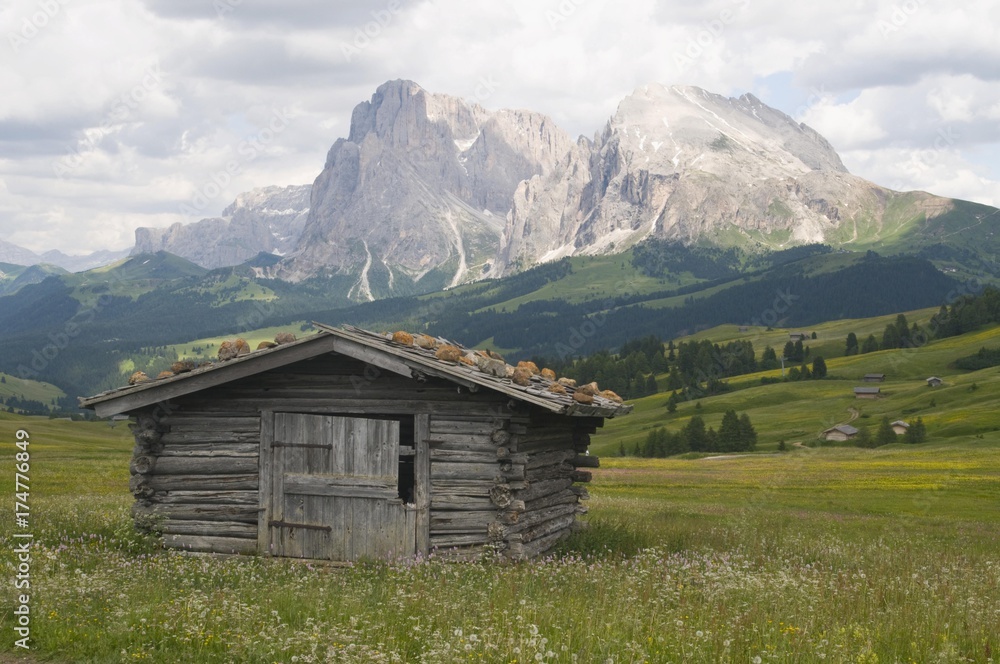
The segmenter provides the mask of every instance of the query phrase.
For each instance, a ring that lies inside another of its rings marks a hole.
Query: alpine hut
[[[321,332],[297,341],[291,335],[251,352],[244,342],[230,345],[229,359],[201,367],[179,366],[155,380],[134,376],[135,384],[80,400],[100,416],[130,415],[136,442],[130,468],[136,523],[162,533],[167,546],[200,552],[241,553],[345,561],[366,557],[405,557],[432,553],[466,560],[492,550],[514,559],[529,558],[547,551],[574,529],[588,492],[578,484],[589,480],[598,459],[587,454],[590,437],[605,419],[632,411],[614,392],[598,392],[595,384],[581,386],[525,362],[515,369],[494,353],[470,350],[444,340],[401,332],[388,336],[354,328],[318,326]]]

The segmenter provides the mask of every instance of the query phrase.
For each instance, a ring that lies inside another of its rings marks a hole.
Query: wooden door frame
[[[415,554],[425,556],[429,554],[430,509],[430,457],[429,453],[430,417],[427,413],[414,414],[414,498],[416,513]],[[258,513],[258,551],[260,555],[271,556],[271,531],[269,524],[272,519],[272,508],[276,481],[273,462],[274,422],[275,412],[295,414],[296,410],[280,411],[261,409],[260,414],[259,470],[258,485],[259,500]],[[344,416],[336,412],[326,412],[321,414],[333,416]]]

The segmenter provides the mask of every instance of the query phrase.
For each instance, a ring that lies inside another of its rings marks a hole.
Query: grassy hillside
[[[666,411],[667,392],[636,400],[634,414],[609,421],[594,439],[593,450],[602,455],[616,454],[622,443],[628,452],[643,441],[651,429],[661,426],[677,431],[695,414],[701,415],[708,426],[718,427],[722,414],[729,409],[748,413],[759,435],[758,450],[775,451],[779,441],[814,443],[822,431],[834,425],[851,421],[854,426],[867,425],[874,431],[882,417],[907,420],[921,416],[928,430],[928,440],[935,443],[974,439],[1000,430],[1000,370],[993,368],[969,373],[948,367],[957,358],[973,354],[983,346],[1000,347],[1000,327],[992,326],[976,332],[936,341],[918,348],[881,351],[848,357],[824,356],[828,367],[827,379],[761,385],[761,377],[780,377],[780,369],[731,378],[728,383],[739,390],[680,404],[673,415]],[[809,328],[817,333],[814,354],[827,347],[842,355],[845,331],[879,331],[894,317],[880,317],[858,321],[839,321]],[[865,373],[886,373],[881,400],[855,400],[852,391]],[[738,337],[733,326],[724,326],[698,335],[721,341]],[[762,341],[773,340],[780,353],[778,340],[788,339],[785,330],[760,335]],[[933,375],[944,378],[943,386],[928,388],[925,379]],[[920,321],[930,310],[911,312],[907,319]]]
[[[249,343],[251,349],[255,349],[261,341],[273,341],[278,332],[291,332],[298,338],[315,333],[313,329],[303,332],[300,327],[309,323],[308,321],[297,321],[286,325],[261,328],[241,332],[236,334],[208,337],[178,344],[174,344],[167,347],[168,352],[176,352],[179,359],[206,360],[217,360],[218,347],[224,341],[231,341],[239,336]]]
[[[0,398],[15,397],[41,402],[49,405],[52,400],[64,397],[65,393],[57,387],[48,383],[25,379],[0,372],[1,379],[0,384]]]

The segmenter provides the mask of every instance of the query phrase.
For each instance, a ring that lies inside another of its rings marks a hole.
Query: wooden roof
[[[393,343],[389,337],[353,327],[336,328],[316,323],[321,332],[299,340],[272,348],[258,350],[224,362],[220,361],[185,373],[112,390],[80,400],[81,407],[93,409],[102,417],[130,411],[332,352],[347,356],[407,377],[432,376],[459,384],[474,392],[481,388],[490,389],[559,414],[576,416],[611,417],[631,412],[633,407],[596,396],[592,405],[576,403],[571,394],[553,394],[547,389],[551,382],[539,376],[533,377],[530,386],[515,385],[510,379],[497,377],[460,363],[451,363],[436,359],[434,351]]]
[[[848,424],[842,424],[829,428],[822,433],[826,434],[831,433],[835,431],[838,431],[846,435],[851,436],[855,435],[860,432],[858,429]]]
[[[881,389],[882,388],[876,387],[854,387],[854,393],[859,394],[879,394]]]

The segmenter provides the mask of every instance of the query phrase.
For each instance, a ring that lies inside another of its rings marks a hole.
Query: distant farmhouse
[[[929,387],[937,387],[943,384],[943,380],[941,378],[934,376],[927,378],[926,381]]]
[[[854,387],[854,394],[856,399],[876,399],[881,396],[880,387]]]
[[[891,423],[892,430],[898,435],[904,435],[908,430],[910,426],[906,421],[898,420]]]
[[[802,332],[795,332],[789,334],[789,340],[793,342],[798,341],[805,341],[810,338],[810,333]]]
[[[862,380],[865,382],[884,382],[885,378],[885,373],[869,373],[864,375]]]
[[[849,440],[856,436],[860,431],[856,428],[847,424],[841,424],[826,430],[821,434],[825,441],[835,441],[840,442]]]

